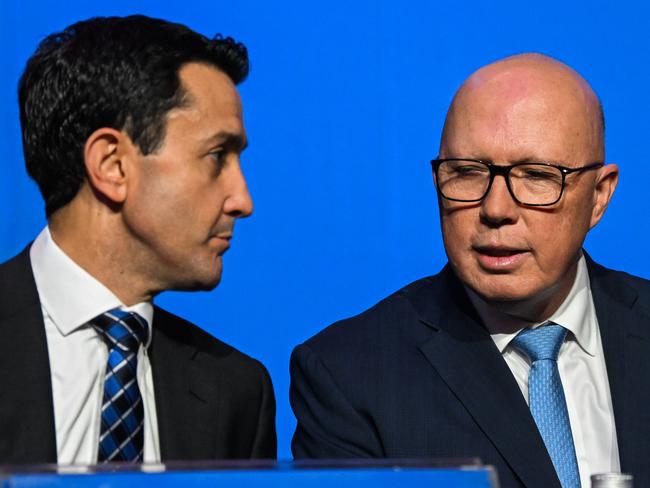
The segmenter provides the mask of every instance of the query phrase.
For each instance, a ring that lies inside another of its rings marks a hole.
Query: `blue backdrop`
[[[242,160],[256,207],[254,216],[238,224],[232,250],[226,255],[223,283],[211,293],[165,293],[156,301],[267,364],[273,378],[278,404],[279,457],[290,458],[289,442],[295,423],[288,402],[288,360],[292,347],[335,320],[358,312],[415,278],[434,273],[446,262],[439,231],[436,201],[428,161],[435,156],[446,109],[457,86],[477,67],[503,56],[524,51],[541,51],[563,60],[583,74],[601,96],[607,119],[607,160],[621,165],[620,185],[603,222],[589,235],[586,248],[601,263],[650,278],[650,261],[647,257],[648,174],[647,169],[650,99],[650,3],[641,1],[471,1],[459,2],[329,1],[325,2],[232,0],[148,1],[131,2],[120,0],[97,6],[88,1],[0,0],[0,40],[5,47],[0,78],[0,133],[2,137],[2,176],[0,180],[0,261],[21,250],[46,223],[38,189],[26,176],[20,144],[16,84],[26,60],[42,37],[79,19],[100,15],[142,13],[184,23],[208,36],[220,31],[246,43],[252,59],[252,74],[241,87],[250,146]]]

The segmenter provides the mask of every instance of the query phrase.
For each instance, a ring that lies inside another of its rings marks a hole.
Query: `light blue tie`
[[[528,355],[532,362],[528,380],[529,402],[530,409],[554,466],[563,488],[579,488],[581,484],[565,397],[557,365],[558,354],[566,335],[566,329],[559,325],[550,323],[535,329],[526,329],[519,333],[512,342],[513,346]]]

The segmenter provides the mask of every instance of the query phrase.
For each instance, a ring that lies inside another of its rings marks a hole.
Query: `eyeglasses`
[[[574,168],[569,168],[548,163],[520,163],[507,166],[494,165],[490,162],[479,160],[450,158],[452,159],[436,159],[431,161],[435,177],[436,186],[441,196],[449,200],[461,202],[477,202],[483,200],[489,192],[496,175],[500,175],[504,177],[510,194],[514,200],[520,204],[528,206],[547,206],[555,204],[561,199],[565,186],[566,176],[570,174],[599,168],[604,166],[604,162],[595,162],[582,167]]]

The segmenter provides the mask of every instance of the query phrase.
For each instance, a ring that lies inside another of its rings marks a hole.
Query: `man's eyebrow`
[[[213,144],[226,145],[236,150],[243,151],[248,145],[247,141],[242,134],[225,131],[220,131],[206,139],[206,143]]]
[[[529,157],[523,157],[511,160],[504,162],[500,162],[496,163],[493,159],[485,157],[471,157],[468,159],[476,159],[500,166],[502,165],[506,166],[518,164],[545,163],[559,165],[565,164],[565,162],[556,160],[555,158],[543,158],[531,156]]]
[[[551,158],[529,157],[524,157],[526,158],[521,158],[511,162],[511,164],[537,163],[545,163],[559,165],[565,164],[564,162],[556,160],[555,158]]]

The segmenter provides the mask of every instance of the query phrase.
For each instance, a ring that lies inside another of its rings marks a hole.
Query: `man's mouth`
[[[218,254],[223,255],[230,247],[230,242],[233,236],[233,233],[218,233],[210,237],[211,242],[218,246]]]
[[[505,247],[480,246],[475,248],[475,250],[482,254],[495,257],[505,257],[510,256],[521,253],[526,252],[526,250],[524,249],[513,248]]]
[[[479,265],[486,270],[491,271],[509,271],[517,267],[527,255],[530,251],[525,248],[518,248],[506,246],[476,246],[473,248],[476,253]]]

